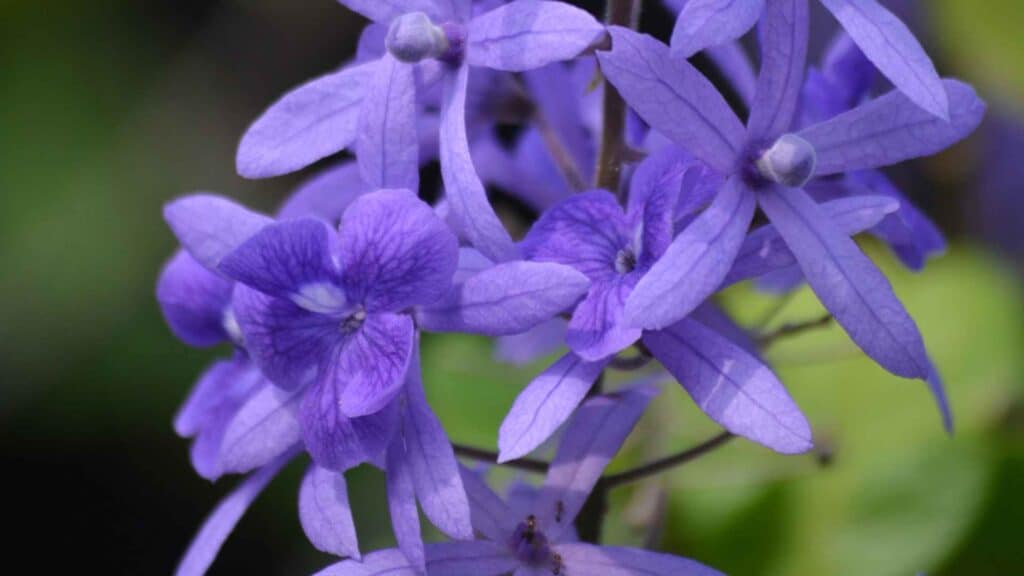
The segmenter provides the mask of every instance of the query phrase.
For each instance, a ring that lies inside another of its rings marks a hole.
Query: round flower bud
[[[816,152],[811,144],[799,136],[792,134],[784,134],[773,145],[764,152],[756,162],[759,173],[767,179],[789,187],[802,187],[814,174],[816,163]]]
[[[421,12],[413,12],[398,17],[391,24],[385,42],[388,52],[397,60],[408,63],[416,63],[428,58],[437,58],[443,55],[448,48],[448,41],[443,29],[434,25],[428,16]]]

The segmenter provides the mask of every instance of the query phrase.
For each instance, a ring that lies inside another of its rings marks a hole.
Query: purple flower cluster
[[[579,542],[573,522],[657,390],[643,379],[611,392],[594,390],[605,369],[639,357],[648,379],[674,377],[704,413],[727,431],[787,455],[813,448],[811,426],[748,335],[712,302],[717,291],[747,279],[780,291],[806,282],[858,347],[893,375],[927,381],[951,429],[943,388],[916,326],[885,277],[850,237],[869,231],[915,271],[945,246],[942,235],[878,169],[943,150],[972,133],[986,108],[968,85],[941,77],[907,28],[875,0],[820,0],[843,26],[818,67],[807,69],[809,0],[674,0],[665,3],[680,11],[670,46],[627,27],[605,25],[567,2],[531,0],[339,0],[370,20],[353,61],[284,95],[252,125],[241,141],[236,166],[244,177],[263,178],[294,172],[346,149],[355,154],[304,182],[274,216],[258,214],[217,195],[195,194],[167,204],[164,217],[183,246],[161,273],[156,294],[172,331],[187,344],[202,347],[230,342],[235,352],[207,369],[175,421],[176,432],[193,439],[192,462],[199,475],[212,480],[229,473],[250,474],[209,517],[178,568],[178,575],[203,574],[249,504],[285,464],[303,452],[312,460],[298,496],[301,523],[314,547],[347,558],[321,575],[643,575],[717,574],[694,561],[652,552]],[[485,471],[464,468],[424,394],[419,357],[421,332],[482,334],[496,338],[497,357],[519,362],[542,357],[564,346],[569,350],[525,387],[499,428],[497,463],[519,460],[558,435],[558,447],[543,485],[507,504],[486,485]],[[397,549],[360,555],[343,473],[364,463],[383,469]],[[539,213],[522,240],[515,242],[488,199],[486,183],[499,186]],[[708,56],[749,113],[744,123],[718,89],[686,59],[700,51]],[[422,166],[439,161],[444,198],[433,207],[418,197]],[[594,189],[611,135],[622,174],[615,189]],[[621,97],[629,109],[623,134],[607,133],[608,100]],[[736,40],[756,25],[761,69],[756,70]],[[420,532],[420,510],[451,542],[425,545]],[[512,122],[520,127],[513,142],[497,137],[497,127]],[[896,89],[877,96],[871,91],[880,72]]]

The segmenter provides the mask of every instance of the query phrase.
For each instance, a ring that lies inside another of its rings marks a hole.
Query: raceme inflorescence
[[[607,489],[679,464],[736,436],[783,454],[805,453],[815,447],[811,425],[761,354],[764,343],[801,329],[766,335],[738,325],[714,299],[721,290],[745,280],[768,292],[791,292],[805,283],[856,345],[886,371],[927,384],[950,431],[953,419],[922,335],[885,277],[852,238],[870,232],[913,271],[946,247],[940,231],[879,169],[944,150],[974,132],[986,109],[969,85],[941,76],[907,27],[876,0],[819,0],[841,25],[816,67],[808,67],[810,0],[665,0],[678,17],[669,45],[636,29],[642,0],[609,0],[605,22],[569,2],[530,0],[339,0],[369,20],[352,61],[285,94],[259,117],[240,140],[236,170],[246,178],[267,178],[301,170],[321,161],[326,166],[298,187],[275,215],[259,214],[219,195],[193,194],[168,203],[163,216],[182,245],[160,274],[156,295],[173,334],[192,347],[230,344],[232,354],[208,367],[174,421],[178,434],[193,438],[191,462],[203,478],[247,475],[207,519],[177,569],[180,575],[204,574],[250,503],[288,462],[308,454],[309,466],[299,491],[299,517],[312,546],[342,558],[322,575],[718,575],[697,561],[643,549],[599,544]],[[493,337],[498,360],[520,363],[562,354],[522,389],[500,426],[495,451],[452,444],[427,400],[419,361],[424,334],[465,333]],[[656,395],[681,393],[674,381],[723,432],[704,446],[615,476],[603,473]],[[345,483],[345,471],[364,464],[383,470],[396,549],[361,554]],[[547,474],[539,486],[517,481],[503,498],[488,483],[494,465]],[[420,511],[449,541],[424,545]],[[494,209],[498,189],[523,207],[518,215]],[[754,29],[759,68],[737,39]],[[698,54],[716,71],[717,85],[688,59]],[[604,380],[608,369],[632,375],[612,388]],[[440,166],[440,182],[425,181],[431,164]],[[554,446],[550,462],[528,457]]]

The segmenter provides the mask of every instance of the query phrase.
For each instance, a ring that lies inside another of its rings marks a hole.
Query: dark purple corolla
[[[593,398],[583,404],[568,427],[540,492],[527,508],[512,507],[501,500],[476,473],[463,469],[462,477],[470,499],[473,527],[484,538],[469,542],[432,544],[427,547],[426,575],[431,576],[497,576],[507,574],[522,576],[575,575],[630,576],[642,574],[653,576],[713,576],[721,574],[692,560],[641,549],[594,545],[575,541],[573,523],[606,467],[626,439],[657,390],[649,386],[639,386],[618,392]],[[361,562],[344,561],[320,571],[317,576],[413,576],[421,573],[397,550],[386,550],[368,554]]]
[[[684,230],[634,290],[626,305],[625,318],[632,325],[653,330],[667,326],[686,316],[720,286],[729,273],[742,246],[756,206],[760,206],[795,257],[809,285],[854,341],[886,370],[904,377],[937,381],[919,332],[884,276],[831,217],[801,188],[811,179],[880,167],[940,151],[971,133],[983,117],[985,106],[970,87],[954,80],[942,81],[950,103],[949,122],[924,111],[899,92],[889,93],[824,122],[791,133],[804,75],[808,27],[806,0],[774,0],[768,3],[762,24],[762,68],[746,129],[711,84],[684,60],[670,58],[668,48],[654,39],[623,29],[612,29],[613,50],[597,53],[605,74],[646,122],[728,178],[710,206]]]

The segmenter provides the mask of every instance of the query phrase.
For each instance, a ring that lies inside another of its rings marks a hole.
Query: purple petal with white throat
[[[907,160],[937,153],[968,136],[977,128],[985,114],[986,106],[970,86],[956,80],[947,80],[942,82],[949,96],[949,121],[943,120],[920,108],[900,92],[893,91],[822,123],[805,128],[798,135],[813,146],[817,154],[816,175],[820,176],[887,166]]]
[[[399,311],[416,304],[429,304],[447,293],[458,262],[458,243],[456,237],[430,207],[407,190],[383,190],[359,197],[343,215],[339,241],[342,273],[346,294],[351,301],[360,303],[369,311]]]
[[[340,347],[327,376],[332,385],[338,389],[338,402],[343,413],[351,418],[374,414],[390,402],[400,391],[408,370],[416,338],[415,329],[411,316],[404,314],[369,314],[359,329],[347,337]]]
[[[585,360],[596,361],[613,355],[627,348],[640,338],[642,329],[629,327],[623,320],[623,315],[626,301],[636,282],[636,274],[595,283],[585,298],[575,309],[566,334],[566,343],[574,352]]]
[[[534,450],[549,438],[570,416],[583,399],[605,367],[608,361],[586,362],[574,354],[568,353],[539,375],[519,394],[499,430],[499,463],[522,457]]]
[[[777,187],[765,191],[759,198],[762,208],[794,254],[809,284],[821,301],[860,348],[888,371],[903,377],[926,379],[931,370],[919,329],[896,296],[885,276],[847,235],[843,234],[818,205],[802,190]]]
[[[416,315],[419,326],[424,330],[439,332],[463,332],[496,336],[522,333],[572,307],[586,292],[591,283],[584,275],[570,267],[554,263],[520,261],[497,265],[475,275],[453,290],[448,297],[435,304],[418,309]]]
[[[756,204],[754,195],[737,176],[725,183],[713,203],[679,234],[665,253],[639,282],[627,301],[625,313],[627,325],[649,329],[658,329],[672,324],[683,318],[703,302],[717,290],[728,273],[742,244],[754,215]]]
[[[347,486],[344,476],[340,473],[328,470],[312,464],[308,469],[300,486],[299,499],[299,516],[302,527],[308,539],[320,551],[338,556],[360,558],[357,536],[347,491]]]
[[[689,0],[677,18],[671,37],[672,54],[673,58],[688,58],[708,47],[721,45],[739,38],[752,28],[761,16],[765,6],[765,0]]]
[[[785,454],[803,453],[813,447],[810,425],[781,383],[768,367],[740,347],[699,323],[686,319],[667,329],[645,333],[643,342],[687,391],[701,410],[713,420],[731,432]]]
[[[249,128],[241,140],[236,159],[237,172],[245,178],[265,178],[289,173],[303,168],[325,157],[343,150],[354,142],[358,133],[359,117],[364,95],[374,75],[377,62],[348,67],[312,80],[288,93],[268,108]]]
[[[510,235],[496,215],[487,198],[486,191],[477,174],[470,154],[466,128],[466,98],[469,66],[464,64],[457,71],[446,75],[441,119],[440,146],[440,157],[445,193],[458,229],[467,237],[471,244],[493,261],[498,262],[516,259],[518,254]]]
[[[902,92],[916,105],[940,119],[948,120],[950,116],[950,101],[932,61],[907,26],[892,13],[875,0],[821,0],[822,4],[832,13],[869,60]]]
[[[163,213],[166,221],[183,247],[201,264],[212,270],[216,270],[222,259],[273,221],[268,217],[251,211],[231,200],[224,197],[208,194],[195,194],[175,200],[165,205]]]
[[[653,38],[620,27],[610,27],[613,42],[612,51],[597,51],[602,72],[645,122],[719,171],[727,174],[733,171],[745,138],[744,127],[716,88],[695,68],[684,60],[670,58],[668,48]]]
[[[224,543],[250,505],[269,482],[295,454],[289,453],[249,476],[214,509],[204,522],[175,570],[175,576],[201,576],[206,573]]]
[[[419,156],[416,111],[416,88],[413,65],[398,61],[389,55],[385,55],[376,66],[375,74],[367,89],[360,116],[356,152],[362,178],[371,188],[402,188],[415,191],[419,189]]]
[[[486,67],[499,70],[517,72],[538,68],[554,62],[573,59],[598,40],[604,34],[604,27],[586,11],[562,2],[531,0],[521,0],[498,7],[475,18],[470,22],[467,50],[467,59],[470,65]]]
[[[761,26],[761,69],[748,123],[748,136],[753,140],[772,139],[791,129],[804,80],[804,71],[807,57],[809,30],[809,17],[808,0],[773,0],[767,3]]]

